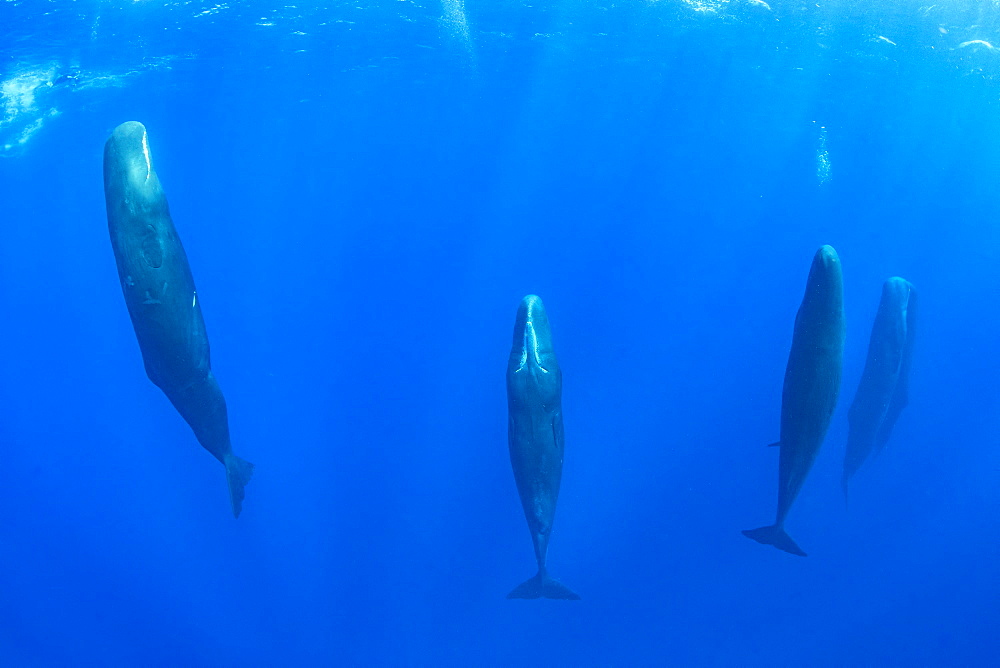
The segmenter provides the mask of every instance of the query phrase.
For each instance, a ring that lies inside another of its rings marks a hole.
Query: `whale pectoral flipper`
[[[751,530],[744,530],[742,533],[746,536],[760,543],[772,545],[788,553],[804,557],[808,555],[801,549],[785,531],[782,526],[772,525]]]
[[[519,585],[507,595],[507,599],[532,599],[545,598],[563,600],[580,600],[580,596],[550,576],[545,571],[541,571],[533,577]]]
[[[242,509],[242,502],[245,497],[244,487],[251,479],[254,469],[253,464],[230,453],[226,455],[224,461],[234,517],[238,518]]]

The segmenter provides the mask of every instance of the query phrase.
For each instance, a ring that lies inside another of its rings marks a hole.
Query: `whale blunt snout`
[[[825,266],[829,267],[838,263],[839,263],[839,257],[835,249],[829,245],[825,245],[817,250],[816,256],[816,260],[820,262]]]
[[[146,133],[146,129],[142,123],[138,121],[126,121],[117,126],[113,132],[113,136],[119,137],[123,137],[141,135]]]
[[[535,361],[540,363],[541,355],[552,351],[551,333],[545,309],[541,299],[535,295],[528,295],[522,299],[518,313],[518,317],[515,330],[515,345],[522,349],[522,359],[526,356],[533,357]]]
[[[836,295],[838,299],[842,289],[842,269],[839,257],[836,251],[832,246],[824,245],[817,250],[811,265],[807,284],[814,293],[826,294],[832,297]]]
[[[112,155],[124,168],[130,180],[137,183],[147,183],[153,174],[151,155],[147,131],[143,124],[137,121],[128,121],[116,127],[108,141],[108,154]]]
[[[146,152],[148,152],[148,144],[147,131],[143,124],[137,121],[128,121],[117,126],[112,133],[109,142],[118,150],[126,153],[143,152],[143,147],[146,146]]]
[[[534,294],[525,296],[522,300],[518,315],[518,320],[522,323],[532,322],[539,333],[548,330],[548,320],[544,305],[540,297]]]
[[[542,301],[540,297],[534,294],[529,294],[522,299],[522,303],[528,307],[531,308],[535,307],[540,308],[544,308]]]
[[[884,290],[886,293],[901,296],[907,296],[912,289],[912,285],[906,279],[899,277],[891,277],[884,282]]]
[[[523,297],[519,310],[518,317],[520,321],[525,322],[531,321],[534,322],[543,321],[547,322],[545,308],[541,298],[533,294]]]

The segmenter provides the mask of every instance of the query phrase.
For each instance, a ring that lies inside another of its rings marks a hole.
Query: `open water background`
[[[995,2],[617,2],[399,1],[321,3],[10,0],[0,3],[0,347],[0,663],[7,665],[996,665],[1000,494],[998,308],[1000,117],[1000,8]],[[117,123],[141,120],[196,280],[237,453],[257,464],[240,520],[230,515],[223,472],[144,374],[108,241],[101,172],[103,142]],[[583,601],[507,601],[504,595],[535,570],[507,456],[504,372],[517,301],[532,291],[545,299],[564,376],[566,461],[548,565]],[[848,335],[840,407],[787,528],[810,556],[798,559],[740,536],[774,517],[780,394],[792,327],[812,253],[829,242],[843,259]],[[915,283],[921,306],[909,405],[884,452],[855,477],[848,509],[839,490],[847,411],[860,375],[883,280],[895,274]]]

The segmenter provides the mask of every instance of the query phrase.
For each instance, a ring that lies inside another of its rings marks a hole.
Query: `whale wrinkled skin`
[[[104,154],[104,181],[109,231],[122,290],[149,379],[161,389],[194,432],[200,444],[225,466],[233,515],[239,517],[244,497],[244,487],[252,475],[253,465],[232,454],[226,402],[211,369],[209,345],[200,304],[187,258],[171,218],[166,198],[154,168],[146,128],[134,120],[118,126],[106,142]]]

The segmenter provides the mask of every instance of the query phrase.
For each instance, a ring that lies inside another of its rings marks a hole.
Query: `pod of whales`
[[[884,283],[880,302],[873,326],[865,365],[855,398],[848,412],[849,428],[842,480],[842,485],[846,496],[850,479],[870,456],[879,452],[889,439],[893,426],[908,402],[908,385],[916,312],[916,295],[911,284],[902,278],[892,277]]]
[[[116,128],[106,143],[104,154],[104,182],[109,231],[122,290],[141,352],[147,376],[161,390],[192,429],[200,444],[225,466],[233,515],[239,517],[244,496],[244,487],[253,473],[253,465],[232,453],[225,399],[211,370],[209,344],[198,298],[186,255],[171,219],[166,198],[153,166],[146,129],[139,122],[126,122]]]
[[[791,507],[799,493],[824,440],[837,402],[841,379],[845,329],[841,262],[832,246],[823,246],[815,254],[807,281],[805,293],[795,319],[792,343],[783,384],[779,442],[772,444],[780,447],[777,515],[774,525],[743,531],[744,535],[757,541],[799,556],[807,556],[784,530],[784,522]]]
[[[136,121],[118,125],[106,142],[104,153],[104,184],[109,231],[121,287],[149,379],[160,388],[193,431],[200,444],[225,467],[232,511],[238,518],[254,466],[232,453],[225,399],[211,370],[209,343],[191,271],[154,167],[146,128]],[[547,574],[546,558],[561,481],[564,441],[561,401],[562,379],[543,302],[538,296],[527,295],[518,308],[506,376],[508,404],[508,444],[512,469],[534,549],[538,572],[509,593],[507,598],[545,598],[578,600],[580,596]],[[841,262],[832,246],[823,246],[815,253],[795,323],[782,394],[779,449],[777,513],[774,524],[742,532],[751,539],[803,557],[805,553],[785,531],[784,524],[825,439],[839,395],[845,334]],[[845,495],[850,479],[870,456],[882,449],[907,402],[917,298],[912,285],[899,276],[886,280],[871,334],[865,367],[849,415],[849,431],[842,478]]]
[[[562,382],[561,372],[553,349],[549,324],[541,298],[529,294],[521,301],[515,322],[512,347],[507,367],[506,378],[508,402],[508,441],[510,458],[516,484],[533,543],[538,570],[537,574],[511,591],[507,598],[546,598],[578,600],[578,595],[548,575],[546,568],[546,554],[560,487],[564,449],[564,436],[561,404]]]

